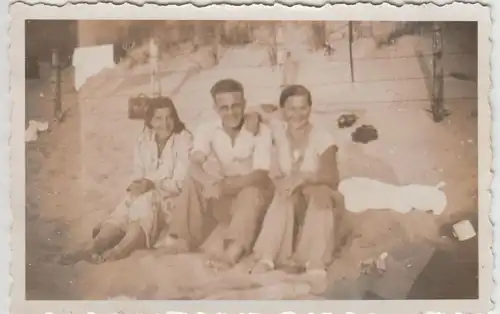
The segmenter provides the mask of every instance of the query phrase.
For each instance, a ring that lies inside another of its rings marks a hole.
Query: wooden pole
[[[202,26],[203,21],[197,21],[193,22],[193,40],[194,52],[198,51],[198,50],[203,43],[202,40],[202,36],[203,24]]]
[[[222,24],[219,22],[215,22],[214,25],[213,32],[212,47],[212,51],[214,62],[214,66],[218,65],[220,60],[220,48],[221,40],[222,28]]]
[[[151,38],[149,45],[150,53],[151,75],[151,79],[152,93],[155,98],[161,96],[161,81],[159,77],[160,68],[159,63],[159,48],[155,38]]]
[[[353,44],[353,22],[351,21],[348,22],[349,42],[349,58],[351,74],[351,81],[354,82],[355,80],[354,73],[353,54],[352,48]]]
[[[444,93],[444,79],[442,62],[443,48],[443,43],[441,25],[437,22],[433,22],[433,35],[432,48],[433,52],[432,59],[432,85],[433,83],[431,106],[431,111],[433,115],[433,120],[436,122],[442,122],[449,113],[444,107],[443,99]]]
[[[60,57],[58,49],[52,49],[52,63],[51,61],[52,68],[51,78],[52,92],[53,106],[54,112],[53,110],[54,119],[58,121],[60,120],[62,112],[61,91],[61,74],[60,61]]]
[[[269,45],[269,49],[270,63],[273,70],[273,71],[277,68],[278,64],[278,52],[277,31],[277,27],[276,22],[271,22],[270,27],[271,33],[271,37]]]

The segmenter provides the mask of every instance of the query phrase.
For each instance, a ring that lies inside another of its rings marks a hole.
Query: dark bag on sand
[[[355,114],[343,114],[337,119],[337,123],[339,128],[345,128],[350,127],[355,124],[358,118]]]
[[[132,120],[143,120],[145,116],[147,108],[149,104],[151,98],[143,94],[138,95],[140,96],[130,98],[129,100],[128,107],[128,118]]]
[[[353,142],[361,143],[366,144],[371,141],[379,139],[378,138],[378,132],[373,126],[369,125],[363,125],[359,127],[355,130],[355,131],[351,133],[351,135]]]

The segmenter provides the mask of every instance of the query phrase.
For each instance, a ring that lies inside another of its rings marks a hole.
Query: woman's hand
[[[151,180],[145,179],[139,179],[141,180],[137,180],[133,181],[127,189],[127,193],[128,191],[133,197],[137,197],[149,191],[154,189],[154,184]]]
[[[220,185],[218,183],[214,182],[215,183],[211,183],[203,185],[203,196],[207,199],[219,199],[222,193]]]

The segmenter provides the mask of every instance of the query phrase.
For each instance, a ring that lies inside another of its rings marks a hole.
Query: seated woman
[[[136,249],[151,248],[154,244],[176,198],[181,193],[183,181],[187,171],[188,161],[192,143],[192,137],[179,118],[174,105],[170,98],[164,97],[153,98],[147,109],[144,121],[145,127],[136,144],[134,162],[134,175],[127,189],[127,195],[107,219],[94,228],[92,240],[81,249],[62,257],[61,262],[67,264],[83,260],[94,262],[100,262],[121,259],[126,257]]]
[[[309,119],[311,112],[312,101],[310,92],[304,87],[299,85],[292,85],[283,90],[280,97],[280,105],[284,120],[280,122],[274,121],[271,127],[278,154],[279,175],[275,180],[276,190],[274,198],[266,213],[261,231],[253,249],[257,262],[250,272],[259,273],[274,269],[275,265],[292,266],[293,270],[323,271],[332,260],[335,236],[335,223],[343,206],[343,197],[337,190],[339,178],[336,157],[337,148],[330,134],[319,127],[310,123]]]

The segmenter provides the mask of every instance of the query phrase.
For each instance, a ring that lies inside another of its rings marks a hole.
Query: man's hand
[[[240,191],[242,186],[244,182],[242,182],[243,178],[243,177],[239,176],[236,176],[232,177],[227,177],[222,180],[220,184],[220,189],[222,193],[222,194],[231,195],[236,194]]]
[[[147,179],[139,179],[141,180],[137,180],[133,181],[127,189],[127,193],[128,191],[133,197],[137,197],[149,191],[154,189],[154,183],[151,181]]]
[[[245,129],[253,135],[255,136],[259,133],[260,129],[261,117],[258,112],[254,112],[250,113],[245,114],[245,121],[244,125]]]

